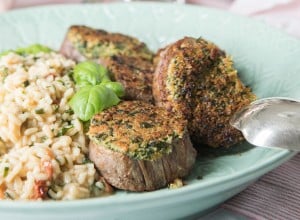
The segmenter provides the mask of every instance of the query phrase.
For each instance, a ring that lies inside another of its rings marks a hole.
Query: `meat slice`
[[[154,70],[153,59],[153,54],[144,43],[133,37],[117,33],[110,33],[103,30],[95,29],[84,26],[78,26],[74,25],[69,28],[63,43],[61,46],[60,52],[67,57],[79,62],[86,60],[92,60],[107,67],[110,71],[113,79],[123,84],[125,91],[125,99],[132,100],[141,100],[150,102],[153,100],[152,93],[152,79]]]
[[[66,56],[77,60],[76,57],[72,57],[72,53],[73,55],[75,50],[87,59],[101,60],[101,59],[115,55],[122,55],[135,57],[139,57],[151,61],[153,57],[153,53],[149,50],[146,44],[133,37],[118,33],[110,33],[100,29],[94,29],[86,26],[74,25],[69,28],[62,45],[60,52]],[[67,47],[64,46],[67,44]]]
[[[207,145],[213,147],[227,147],[235,144],[243,140],[242,134],[229,124],[229,120],[235,112],[255,99],[255,95],[251,92],[249,88],[245,87],[237,76],[237,71],[234,69],[232,59],[223,51],[214,44],[201,38],[197,39],[189,37],[185,37],[159,51],[158,57],[156,58],[157,66],[154,74],[153,83],[153,95],[156,104],[167,109],[167,110],[181,114],[188,122],[188,128],[194,146],[198,146]]]
[[[126,89],[126,93],[124,97],[125,100],[142,100],[148,102],[153,102],[152,89],[152,84],[154,68],[152,63],[142,58],[137,57],[133,57],[118,55],[120,56],[114,55],[106,60],[104,65],[108,67],[108,70],[112,73],[112,79],[121,83]]]
[[[163,109],[144,102],[136,101],[125,101],[117,106],[108,109],[98,114],[92,119],[88,134],[91,140],[89,148],[89,157],[95,164],[99,171],[106,181],[116,188],[133,191],[149,191],[161,188],[178,178],[186,177],[195,163],[196,152],[191,143],[186,127],[186,121],[179,116]]]

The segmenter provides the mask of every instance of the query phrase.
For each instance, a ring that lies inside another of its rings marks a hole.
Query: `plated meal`
[[[74,219],[167,219],[177,219],[198,218],[205,212],[240,192],[260,177],[281,164],[293,155],[290,151],[255,147],[243,141],[233,147],[206,147],[196,143],[188,129],[189,137],[197,153],[197,157],[188,175],[171,182],[158,190],[134,192],[113,187],[109,184],[105,186],[103,171],[100,176],[100,164],[91,160],[88,152],[91,147],[88,142],[94,133],[89,133],[89,128],[96,126],[83,121],[90,117],[95,117],[94,110],[100,109],[101,116],[97,116],[96,121],[103,122],[103,117],[113,113],[114,117],[123,117],[124,112],[119,111],[130,102],[139,102],[144,100],[130,100],[129,89],[125,94],[125,87],[120,78],[117,80],[107,73],[114,70],[92,58],[76,62],[58,52],[70,27],[75,24],[79,24],[113,33],[136,37],[141,42],[145,42],[154,56],[153,61],[157,64],[159,51],[171,45],[175,48],[175,42],[183,40],[185,36],[211,41],[229,55],[243,84],[249,86],[259,99],[274,96],[288,97],[298,99],[300,94],[300,84],[299,75],[300,63],[296,61],[300,54],[300,42],[295,39],[256,21],[213,9],[188,5],[136,2],[128,4],[117,3],[109,4],[86,4],[38,7],[12,11],[0,15],[0,52],[12,49],[19,57],[24,51],[30,52],[32,56],[60,56],[74,64],[55,64],[71,71],[60,69],[62,74],[69,73],[72,85],[65,85],[68,90],[71,86],[74,91],[67,100],[66,107],[71,110],[66,112],[70,117],[71,122],[78,120],[83,127],[86,148],[82,150],[70,146],[68,155],[58,151],[53,153],[53,157],[60,155],[60,161],[53,170],[52,182],[64,176],[66,181],[75,187],[64,188],[60,181],[56,181],[58,188],[53,188],[52,196],[58,196],[56,200],[48,196],[49,187],[44,199],[13,199],[5,198],[0,201],[1,219],[20,219],[24,220],[53,219],[59,220]],[[65,123],[56,130],[72,139],[72,143],[80,143],[72,129],[78,129]],[[78,186],[84,193],[80,195],[91,195],[85,199],[76,199],[68,197],[61,192],[72,192],[78,196]],[[124,155],[125,169],[133,161],[122,153],[108,150],[110,158]],[[120,134],[125,131],[113,120],[107,120],[109,126],[101,127],[107,135],[110,126],[115,126]],[[110,144],[102,141],[103,145],[94,141],[96,152],[107,150]],[[152,110],[161,112],[156,107],[160,101],[148,96],[146,103],[152,102]],[[92,194],[80,179],[88,179],[95,190]],[[41,171],[46,180],[45,171],[36,165],[33,172],[27,172],[33,176]],[[114,61],[117,73],[130,69],[137,64],[121,68]],[[86,94],[98,94],[98,99],[92,99],[89,103]],[[138,133],[150,129],[138,126],[143,121],[137,120]],[[166,180],[168,172],[179,175],[176,171],[166,171],[159,180]],[[79,106],[91,106],[95,102],[95,107],[84,112],[85,107],[80,110]],[[11,150],[1,148],[1,159]],[[78,171],[80,167],[91,168],[88,177],[86,171]],[[155,70],[147,60],[144,69],[150,68],[151,72]],[[81,177],[73,180],[74,168]],[[14,187],[21,186],[26,181],[24,177]],[[64,155],[71,164],[57,165],[65,160]],[[114,99],[108,99],[102,94],[110,94]],[[34,155],[33,159],[39,164],[40,158]],[[107,136],[109,142],[117,133]],[[142,95],[151,93],[138,89]],[[6,169],[6,176],[10,175],[11,169]],[[170,99],[170,106],[174,109],[174,102]],[[28,84],[25,79],[25,84],[17,88],[24,88]],[[109,163],[106,169],[111,170],[110,166],[116,163]],[[64,90],[58,82],[59,92]],[[22,162],[22,167],[29,168],[26,163]],[[25,176],[24,172],[20,172],[16,176]],[[29,112],[36,117],[35,109]],[[89,74],[81,74],[83,69],[85,73],[88,68]],[[154,167],[162,168],[157,162]],[[42,54],[34,53],[39,51],[47,52]],[[165,77],[159,77],[162,83]],[[79,98],[79,102],[70,102]],[[147,122],[141,125],[147,128]],[[48,142],[58,137],[53,136]],[[23,55],[17,59],[25,59]],[[143,85],[134,81],[135,85]],[[119,57],[118,61],[126,60]],[[134,176],[141,177],[137,172]],[[164,163],[169,158],[164,157]],[[147,140],[152,139],[153,133]],[[136,58],[129,58],[133,62]],[[144,55],[145,60],[150,58]],[[161,106],[164,110],[167,106]],[[160,123],[166,123],[164,119]],[[55,151],[48,147],[51,152]],[[157,116],[156,121],[160,120]]]
[[[255,95],[240,80],[229,55],[212,42],[202,38],[185,37],[167,45],[154,53],[141,41],[131,36],[94,29],[90,27],[73,25],[69,28],[59,51],[55,51],[44,46],[36,45],[4,52],[0,59],[0,199],[21,200],[70,200],[111,195],[115,188],[130,191],[151,191],[165,187],[176,188],[184,185],[184,179],[190,172],[196,160],[197,151],[204,147],[230,147],[244,140],[241,133],[229,125],[230,118],[239,109],[247,105],[255,99]]]

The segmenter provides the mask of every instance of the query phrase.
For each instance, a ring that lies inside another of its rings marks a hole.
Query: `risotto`
[[[14,53],[9,54],[0,58],[0,199],[29,200],[41,200],[45,199],[68,200],[98,196],[103,195],[106,191],[104,182],[102,182],[95,169],[94,164],[89,161],[87,157],[88,150],[83,125],[79,119],[75,116],[68,103],[75,91],[75,87],[70,74],[75,63],[56,53],[52,52],[33,55],[21,56]]]

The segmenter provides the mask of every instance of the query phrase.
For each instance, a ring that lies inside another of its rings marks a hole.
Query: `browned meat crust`
[[[81,54],[88,59],[92,59],[96,60],[114,55],[123,55],[127,56],[140,57],[147,60],[151,61],[153,57],[153,53],[149,50],[146,44],[133,37],[118,33],[110,33],[100,29],[94,29],[86,26],[72,25],[69,29],[66,35],[65,41],[70,42],[77,51]],[[62,53],[69,56],[68,51],[61,50]]]
[[[186,122],[180,117],[163,109],[144,102],[135,101],[131,102],[127,101],[104,111],[96,115],[93,119],[88,134],[91,140],[89,150],[90,159],[93,161],[103,177],[112,185],[118,188],[133,191],[148,191],[157,189],[165,186],[177,178],[183,177],[187,175],[195,162],[196,152],[191,143],[186,127]]]
[[[96,165],[100,172],[111,185],[117,188],[132,191],[152,191],[164,187],[177,178],[186,177],[195,161],[195,151],[191,144],[190,139],[186,133],[186,137],[174,144],[172,152],[157,159],[152,161],[146,160],[135,160],[121,153],[111,150],[106,147],[99,145],[97,145],[93,142],[90,143],[90,158]],[[186,143],[182,143],[184,139]]]
[[[193,143],[200,145],[208,145],[214,147],[218,147],[222,146],[227,147],[235,144],[243,140],[241,133],[237,130],[230,126],[229,121],[234,112],[248,104],[255,99],[255,95],[251,93],[250,89],[244,86],[237,76],[237,71],[234,69],[232,60],[221,50],[216,45],[201,38],[197,39],[186,37],[170,45],[160,52],[158,64],[154,75],[153,84],[153,94],[156,104],[164,107],[170,111],[181,113],[188,121],[188,127]]]
[[[112,56],[105,61],[105,66],[107,66],[110,72],[113,73],[112,78],[116,81],[121,82],[126,89],[126,94],[124,98],[126,100],[142,100],[148,102],[153,102],[152,89],[152,84],[154,68],[152,63],[147,60],[138,57],[118,56]]]
[[[60,52],[67,57],[78,61],[93,60],[107,67],[110,71],[113,78],[123,84],[125,91],[125,99],[132,100],[141,100],[151,102],[153,101],[152,92],[152,80],[154,68],[153,65],[153,54],[144,43],[133,37],[117,33],[109,33],[103,30],[99,30],[83,26],[71,26],[68,31],[61,47]]]
[[[170,152],[172,141],[178,138],[182,138],[186,128],[186,121],[178,115],[169,112],[162,108],[156,107],[147,103],[139,101],[124,101],[117,105],[99,113],[92,118],[88,134],[90,139],[95,142],[102,144],[109,148],[127,155],[136,159],[142,159],[151,160],[161,156],[161,154]]]

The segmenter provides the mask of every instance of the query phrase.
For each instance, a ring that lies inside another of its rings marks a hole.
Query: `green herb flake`
[[[49,138],[47,136],[43,136],[42,138],[41,136],[41,141],[44,142]]]
[[[83,130],[85,133],[88,132],[90,125],[90,120],[86,121],[84,121],[82,122],[83,128]]]
[[[88,157],[84,157],[83,162],[82,160],[82,164],[92,163],[92,162]]]
[[[6,190],[4,193],[5,197],[9,199],[14,200],[13,196],[11,194],[10,196],[10,192],[9,194]]]
[[[4,167],[3,177],[6,177],[7,176],[9,171],[9,167],[5,166],[7,167]]]
[[[68,159],[64,156],[65,164],[68,165],[69,163]]]
[[[72,125],[68,125],[63,127],[62,128],[58,133],[57,136],[61,136],[65,135],[68,131],[69,130],[75,126],[71,124]]]
[[[59,109],[59,105],[55,104],[52,105],[52,106],[54,113],[57,113]]]
[[[26,82],[25,80],[23,84],[24,86],[25,87],[26,87],[30,85],[30,83],[27,79]]]
[[[132,138],[131,137],[131,142],[134,143],[140,144],[144,141],[143,140],[141,137],[137,136]]]
[[[142,113],[139,111],[133,111],[128,113],[129,116],[133,116],[139,113]]]
[[[52,185],[49,190],[52,190],[56,195],[57,191],[56,186],[54,185]]]
[[[102,182],[98,181],[94,183],[94,187],[95,187],[100,190],[106,189],[105,188],[105,186]]]
[[[45,112],[43,108],[39,108],[41,109],[36,109],[35,112],[37,114],[44,114]]]
[[[67,109],[69,110],[65,110],[65,113],[70,114],[74,114],[74,111],[71,109]]]
[[[141,122],[140,125],[141,128],[150,128],[154,127],[154,125],[150,123],[146,122]]]
[[[108,134],[104,133],[99,133],[101,134],[97,134],[96,137],[98,140],[102,140],[103,141],[107,139],[108,138]]]
[[[60,165],[62,165],[60,160],[56,157],[55,158],[56,162]]]
[[[9,73],[9,69],[6,67],[4,67],[4,68],[0,70],[0,74],[1,82],[3,83],[8,75]]]
[[[61,80],[57,80],[57,82],[61,83],[64,87],[65,83]]]

